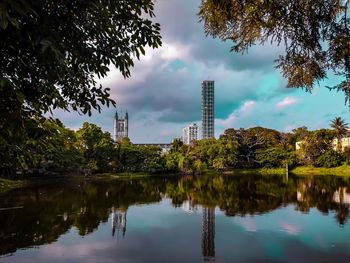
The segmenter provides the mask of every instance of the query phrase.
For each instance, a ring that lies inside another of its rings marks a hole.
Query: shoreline
[[[343,177],[350,177],[350,165],[345,165],[337,167],[330,168],[320,167],[302,166],[296,167],[289,170],[289,174],[300,176],[308,176],[327,175],[331,175]],[[253,168],[249,169],[234,169],[222,172],[223,174],[232,175],[256,174],[263,175],[285,175],[286,173],[285,168]]]
[[[182,176],[184,175],[180,173],[148,174],[141,172],[137,172],[133,173],[129,172],[124,172],[120,173],[105,173],[86,176],[65,175],[55,176],[30,177],[21,179],[16,179],[0,178],[0,193],[3,193],[12,189],[23,187],[38,180],[55,180],[64,178],[67,179],[77,179],[77,178],[89,180],[108,179],[112,180],[115,179],[138,179],[154,177],[167,177],[172,178]],[[329,168],[305,166],[300,166],[289,170],[289,174],[302,177],[324,175],[329,175],[350,178],[350,165],[344,165],[339,167]],[[229,176],[242,175],[250,175],[254,174],[263,175],[274,175],[285,176],[286,172],[285,168],[251,168],[249,169],[234,169],[223,171],[216,171],[212,169],[208,169],[202,172],[202,175],[211,175],[220,174]]]

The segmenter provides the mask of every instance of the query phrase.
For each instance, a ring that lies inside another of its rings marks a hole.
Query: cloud
[[[244,102],[242,106],[237,110],[236,110],[229,115],[228,118],[224,119],[218,119],[217,122],[218,124],[223,126],[227,128],[230,127],[232,127],[237,119],[242,116],[246,116],[250,114],[251,114],[252,111],[256,104],[256,102],[251,100]]]
[[[300,102],[299,101],[299,100],[293,97],[288,97],[284,98],[281,102],[280,100],[276,105],[276,108],[279,109],[280,109],[294,105]]]
[[[191,123],[200,121],[201,116],[201,82],[205,79],[215,79],[215,104],[216,134],[218,135],[226,128],[235,126],[236,128],[245,127],[262,126],[281,130],[304,125],[311,127],[316,127],[328,125],[328,120],[324,120],[323,116],[327,113],[340,116],[344,110],[342,94],[325,92],[318,89],[311,95],[295,89],[287,89],[285,80],[278,70],[274,69],[274,60],[278,54],[283,54],[283,46],[266,45],[262,47],[258,45],[250,47],[248,54],[241,54],[230,52],[231,43],[205,36],[203,26],[197,16],[200,0],[169,0],[155,2],[155,21],[160,23],[163,46],[155,50],[146,47],[146,55],[141,57],[140,61],[135,61],[135,66],[131,71],[130,79],[124,79],[118,70],[112,67],[107,77],[99,81],[106,87],[111,87],[111,96],[117,103],[117,110],[128,110],[130,119],[130,137],[133,142],[168,142],[181,134],[181,128]],[[101,115],[97,113],[90,117],[59,111],[55,111],[55,116],[60,118],[67,126],[76,129],[85,121],[93,122],[109,132],[113,132],[113,118],[116,108],[103,108]],[[332,87],[333,79],[329,78],[325,84]],[[302,101],[301,107],[290,107]],[[328,105],[320,108],[318,105]]]
[[[240,110],[240,113],[245,114],[247,114],[251,112],[251,111],[254,107],[256,103],[255,101],[246,101],[243,105]]]

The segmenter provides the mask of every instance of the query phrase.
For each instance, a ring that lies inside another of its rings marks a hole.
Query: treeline
[[[346,135],[347,130],[345,128],[340,135],[338,130],[324,129],[310,131],[305,127],[298,128],[289,133],[282,133],[275,130],[259,127],[245,129],[228,129],[221,135],[219,139],[214,138],[205,140],[196,141],[191,145],[184,145],[179,141],[175,141],[172,149],[167,158],[167,168],[175,170],[177,169],[185,173],[198,173],[204,169],[209,168],[213,168],[217,170],[225,170],[235,168],[276,168],[288,166],[292,167],[305,165],[319,167],[334,167],[349,163],[350,159],[350,148],[342,147],[340,142],[342,137]],[[296,150],[296,143],[299,142],[300,149]],[[334,145],[334,139],[338,139],[337,145]]]
[[[110,134],[94,124],[86,123],[78,130],[74,131],[67,128],[58,120],[46,119],[23,135],[21,142],[13,149],[10,158],[2,158],[0,169],[2,175],[12,176],[16,174],[81,174],[131,172],[160,173],[169,172],[191,174],[199,173],[206,169],[213,169],[220,171],[238,168],[259,168],[292,167],[305,165],[320,167],[336,167],[350,162],[350,149],[341,144],[341,140],[348,132],[346,125],[340,118],[336,118],[331,125],[332,129],[323,129],[310,131],[305,127],[298,128],[289,133],[283,133],[275,130],[259,127],[244,129],[228,129],[218,138],[195,141],[190,145],[185,145],[179,140],[174,140],[170,152],[166,154],[162,153],[160,148],[155,146],[137,146],[132,144],[128,138],[118,142],[113,141]],[[297,141],[299,146],[299,150],[295,150]]]
[[[0,169],[2,175],[10,177],[16,174],[40,175],[41,174],[49,175],[60,174],[88,174],[112,172],[141,172],[154,173],[164,171],[165,167],[165,158],[161,154],[161,148],[153,146],[135,146],[127,139],[117,143],[112,140],[110,133],[102,131],[102,129],[95,124],[85,123],[79,130],[75,131],[68,129],[58,119],[46,119],[39,122],[40,124],[23,135],[21,143],[17,143],[17,147],[10,158],[2,158]]]

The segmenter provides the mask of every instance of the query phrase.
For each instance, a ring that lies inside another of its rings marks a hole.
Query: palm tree
[[[334,129],[336,138],[337,138],[337,150],[340,150],[341,148],[341,142],[342,138],[347,132],[348,124],[340,117],[335,117],[335,119],[331,121],[331,122],[330,126]]]
[[[178,152],[183,145],[183,143],[180,139],[176,138],[178,139],[174,139],[172,143],[171,153],[172,152]]]

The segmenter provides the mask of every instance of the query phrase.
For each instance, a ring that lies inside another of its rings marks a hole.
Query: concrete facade
[[[183,127],[182,134],[182,139],[183,143],[188,145],[192,143],[193,141],[198,140],[198,127],[195,123],[193,124],[188,126],[184,128]]]
[[[201,103],[202,128],[202,139],[206,139],[211,138],[215,136],[214,127],[215,114],[214,113],[214,81],[206,80],[202,82]]]

